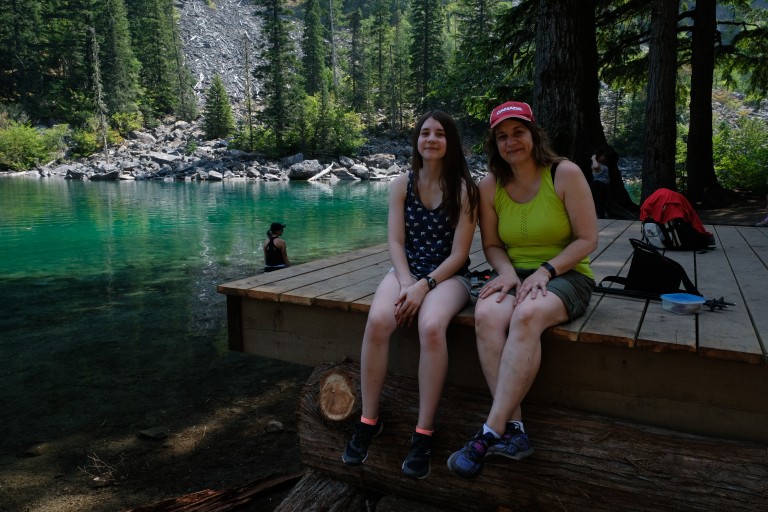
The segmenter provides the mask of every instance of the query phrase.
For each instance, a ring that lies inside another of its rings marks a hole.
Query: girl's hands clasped
[[[401,283],[401,288],[399,296],[395,303],[395,316],[398,326],[410,326],[417,315],[426,294],[429,290],[425,283],[413,279],[410,283]]]

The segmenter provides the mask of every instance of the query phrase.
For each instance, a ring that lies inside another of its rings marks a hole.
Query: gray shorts
[[[570,322],[571,321],[581,316],[585,313],[586,309],[589,304],[595,282],[594,280],[574,270],[570,270],[565,273],[556,277],[548,282],[546,289],[559,297],[565,305]],[[532,270],[522,270],[517,272],[519,279],[523,280],[538,269]],[[514,295],[513,290],[508,293]]]
[[[466,289],[468,293],[471,293],[471,284],[469,278],[463,275],[455,274],[448,279],[457,279]],[[396,270],[392,266],[387,273],[392,273]],[[413,278],[419,280],[418,276],[411,274]]]

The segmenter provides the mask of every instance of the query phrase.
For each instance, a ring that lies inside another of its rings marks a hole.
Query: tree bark
[[[653,0],[651,7],[651,31],[649,51],[649,68],[648,91],[645,112],[645,127],[642,172],[642,201],[660,187],[677,190],[675,176],[676,132],[676,111],[675,96],[677,69],[676,39],[678,0]]]
[[[692,62],[690,101],[690,116],[687,146],[687,197],[695,206],[708,197],[718,197],[722,191],[715,174],[713,156],[712,97],[713,77],[715,62],[714,48],[717,35],[716,0],[698,0],[695,7],[691,42],[692,50],[691,58]]]
[[[490,396],[448,387],[444,390],[437,417],[431,473],[426,480],[413,480],[401,475],[401,464],[409,449],[409,439],[417,418],[418,402],[418,384],[415,378],[389,374],[383,388],[381,407],[384,430],[371,444],[368,458],[362,466],[353,467],[342,464],[341,453],[358,418],[342,423],[325,421],[319,412],[318,399],[321,381],[331,373],[359,375],[359,366],[353,362],[317,367],[301,391],[297,412],[300,443],[304,465],[335,480],[378,492],[413,498],[439,506],[444,510],[495,510],[508,506],[510,510],[671,511],[717,510],[742,511],[768,510],[768,454],[765,446],[697,436],[641,425],[588,413],[527,403],[523,407],[525,426],[537,451],[523,462],[490,459],[476,481],[464,481],[447,471],[446,460],[452,452],[462,447],[481,425],[490,407]],[[359,397],[359,380],[355,387]],[[359,400],[355,408],[359,414]]]

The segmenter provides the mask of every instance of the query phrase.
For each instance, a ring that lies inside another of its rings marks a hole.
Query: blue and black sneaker
[[[431,436],[418,433],[414,433],[412,437],[411,450],[402,465],[403,474],[412,478],[420,479],[424,479],[430,474],[431,466],[431,456],[432,438]]]
[[[367,459],[368,453],[368,449],[373,438],[380,434],[383,429],[383,422],[379,419],[375,425],[370,425],[360,422],[356,426],[351,439],[347,444],[341,458],[345,464],[353,466],[361,465]]]
[[[499,456],[520,461],[534,453],[534,450],[526,433],[521,430],[515,422],[508,422],[506,426],[505,432],[500,441],[488,448],[486,457]]]
[[[479,475],[483,470],[485,456],[490,447],[502,441],[490,432],[483,434],[481,431],[461,449],[450,456],[447,462],[449,470],[463,478],[470,479]]]

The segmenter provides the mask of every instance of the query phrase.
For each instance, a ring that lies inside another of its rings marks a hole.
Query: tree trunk
[[[352,467],[341,462],[341,454],[360,413],[360,400],[355,401],[354,413],[347,422],[331,422],[322,416],[319,405],[322,383],[335,380],[331,375],[338,374],[341,381],[351,375],[359,377],[359,366],[355,362],[317,367],[301,391],[297,413],[302,462],[312,471],[321,472],[335,480],[378,492],[413,498],[436,505],[445,510],[498,510],[508,506],[510,510],[670,511],[716,510],[743,511],[768,510],[768,466],[765,446],[697,436],[641,425],[588,413],[527,403],[523,406],[525,425],[537,452],[523,462],[489,459],[481,475],[474,481],[463,480],[448,472],[446,461],[450,454],[464,445],[482,424],[490,407],[490,396],[447,386],[442,395],[436,423],[431,473],[427,479],[417,481],[401,475],[401,464],[409,449],[409,440],[418,416],[418,384],[416,378],[389,374],[382,391],[381,416],[385,429],[371,444],[368,458],[362,466]],[[355,377],[355,393],[359,398],[359,378]]]
[[[591,179],[590,158],[596,149],[607,142],[600,119],[599,88],[597,61],[596,28],[594,0],[562,0],[554,1],[540,0],[536,38],[535,111],[539,124],[547,131],[557,152],[577,163],[583,170],[587,179]]]
[[[716,0],[698,0],[695,5],[692,35],[692,65],[690,103],[690,116],[687,146],[687,198],[696,206],[709,196],[719,196],[722,189],[717,180],[714,169],[713,154],[712,99],[713,76],[715,63],[714,47],[717,34],[716,7]]]
[[[677,189],[675,179],[676,131],[676,109],[675,96],[677,69],[676,39],[678,4],[678,0],[653,0],[651,8],[651,32],[649,50],[649,68],[648,91],[645,112],[645,127],[642,172],[642,201],[659,188]]]

